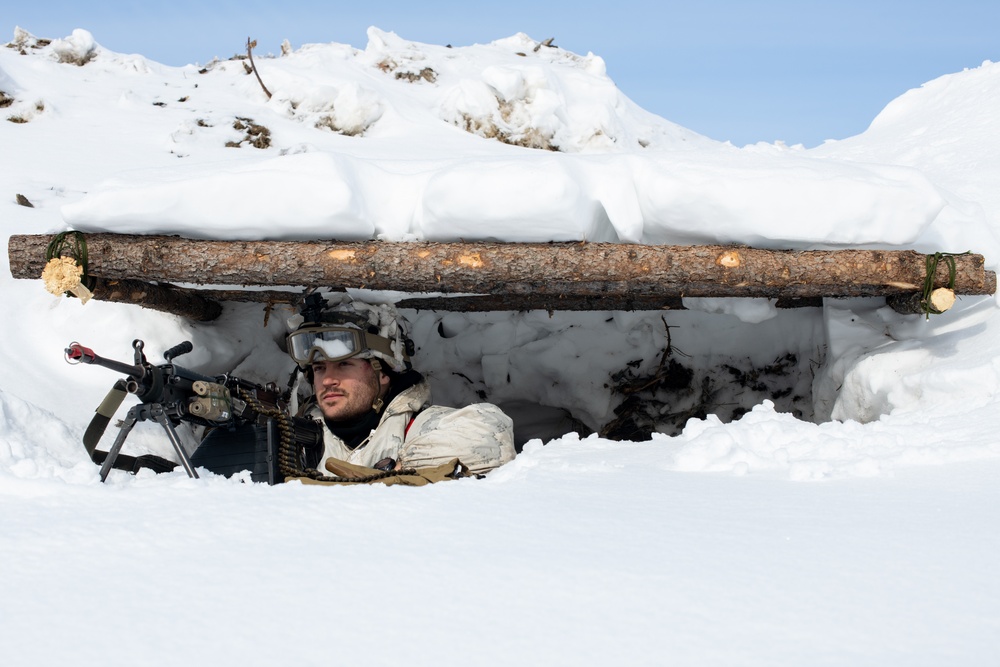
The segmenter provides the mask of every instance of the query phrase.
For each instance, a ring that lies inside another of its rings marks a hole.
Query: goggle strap
[[[387,338],[374,334],[370,334],[364,333],[364,339],[367,349],[385,354],[392,359],[395,356],[392,349],[391,343]]]

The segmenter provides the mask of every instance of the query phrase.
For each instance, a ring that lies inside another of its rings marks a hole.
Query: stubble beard
[[[330,390],[335,403],[329,403],[323,396],[323,391],[318,393],[318,401],[320,409],[326,419],[332,421],[341,421],[353,419],[364,414],[373,408],[373,404],[378,394],[378,384],[367,385],[360,385],[356,391],[348,391],[341,388]],[[378,383],[373,378],[372,383]]]

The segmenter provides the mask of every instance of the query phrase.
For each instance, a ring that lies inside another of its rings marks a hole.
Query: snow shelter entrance
[[[826,419],[814,404],[814,385],[828,357],[823,307],[778,309],[764,300],[730,299],[685,301],[702,310],[557,312],[538,311],[465,313],[400,310],[410,323],[417,350],[413,362],[431,381],[435,401],[456,406],[484,400],[498,404],[514,419],[518,446],[532,438],[550,439],[572,431],[620,440],[648,440],[654,431],[672,435],[681,431],[688,420],[713,414],[728,423],[768,399],[777,410],[810,421]]]

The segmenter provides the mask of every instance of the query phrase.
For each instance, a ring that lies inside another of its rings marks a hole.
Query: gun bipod
[[[150,420],[155,421],[162,426],[180,459],[182,465],[190,478],[195,478],[199,477],[184,449],[172,422],[164,409],[163,405],[158,403],[136,405],[129,409],[114,443],[108,452],[102,464],[100,475],[101,482],[105,481],[112,468],[128,435],[137,422]]]

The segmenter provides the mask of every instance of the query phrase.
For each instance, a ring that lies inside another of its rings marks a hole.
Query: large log
[[[86,234],[90,275],[108,279],[197,284],[363,288],[414,293],[628,297],[748,297],[785,298],[886,296],[921,291],[926,274],[926,255],[911,251],[853,249],[830,251],[767,250],[740,246],[661,246],[597,243],[555,243],[547,244],[483,243],[290,241],[224,241],[184,239],[180,237]],[[10,270],[15,278],[38,278],[45,263],[45,249],[52,237],[45,235],[13,235],[9,241]],[[984,295],[996,292],[996,274],[985,270],[982,255],[956,255],[955,294]],[[946,286],[949,278],[946,262],[939,262],[933,285]]]

